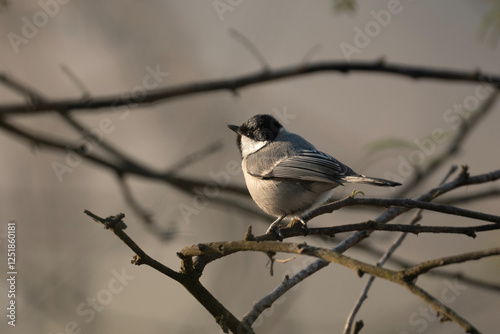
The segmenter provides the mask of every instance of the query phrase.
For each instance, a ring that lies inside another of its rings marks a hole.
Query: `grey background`
[[[133,267],[129,262],[133,254],[126,246],[81,213],[85,208],[103,216],[125,212],[129,234],[152,256],[175,269],[180,265],[175,252],[193,243],[242,238],[247,225],[253,225],[255,233],[263,233],[270,221],[250,217],[233,208],[208,205],[186,222],[179,210],[179,205],[193,205],[193,198],[156,182],[133,177],[131,184],[138,199],[162,226],[176,226],[176,238],[165,243],[149,233],[125,202],[113,174],[85,161],[58,180],[51,164],[65,161],[65,153],[36,149],[0,131],[0,204],[1,268],[6,268],[5,236],[8,220],[17,220],[18,270],[18,316],[16,328],[7,326],[5,317],[0,323],[2,333],[62,333],[72,320],[83,333],[167,333],[219,332],[220,328],[206,311],[180,285],[145,267]],[[95,96],[129,92],[144,81],[148,66],[170,73],[160,85],[166,87],[202,80],[231,77],[260,70],[259,62],[227,31],[232,27],[245,35],[261,52],[272,67],[301,63],[311,47],[322,46],[308,60],[343,60],[340,43],[354,44],[356,26],[362,29],[375,18],[369,12],[387,9],[387,1],[362,2],[354,14],[336,14],[330,1],[242,1],[220,17],[211,1],[109,1],[73,1],[57,6],[57,11],[16,53],[7,36],[11,32],[21,35],[25,16],[29,21],[42,8],[35,2],[14,2],[0,12],[0,69],[52,98],[79,97],[81,93],[59,67],[63,64],[70,68]],[[198,95],[134,109],[122,120],[122,112],[77,113],[78,118],[91,128],[98,128],[101,120],[109,117],[115,129],[104,138],[153,168],[164,169],[211,142],[222,141],[223,149],[183,171],[183,175],[209,178],[210,173],[224,171],[228,162],[239,158],[233,133],[226,129],[225,123],[239,124],[257,113],[286,112],[294,117],[285,127],[301,135],[359,172],[374,176],[397,172],[400,155],[407,159],[412,149],[387,150],[377,155],[368,155],[370,145],[381,139],[398,138],[411,142],[429,136],[436,127],[445,130],[450,139],[456,132],[442,117],[449,108],[475,94],[476,84],[454,83],[358,73],[323,73],[262,84],[243,89],[237,97],[225,92]],[[402,10],[353,58],[357,60],[375,60],[383,56],[389,62],[498,73],[499,50],[477,36],[482,19],[493,4],[485,1],[401,1]],[[367,279],[333,264],[285,295],[285,301],[269,310],[256,322],[256,332],[341,332],[345,320]],[[227,257],[208,266],[201,281],[239,318],[286,276],[303,268],[312,260],[300,257],[285,264],[275,264],[275,275],[270,278],[266,255],[245,253]],[[377,280],[358,318],[365,320],[365,333],[457,333],[457,325],[424,318],[427,306],[407,291],[388,282]],[[410,236],[397,254],[414,262],[498,245],[498,231],[472,239],[461,236],[424,235]],[[473,175],[498,169],[500,158],[498,151],[500,112],[498,106],[477,126],[460,154],[449,163],[468,164]],[[497,330],[500,295],[466,285],[449,305],[487,334]],[[17,123],[44,132],[79,139],[55,114],[11,118]],[[491,258],[448,269],[498,283],[500,260]],[[377,214],[367,210],[345,210],[313,220],[313,226],[360,222]],[[92,320],[77,313],[78,306],[94,297],[112,296]],[[454,281],[423,277],[418,283],[438,296]],[[423,221],[429,224],[467,224],[475,222],[425,212]],[[120,292],[109,295],[114,270],[134,276]],[[467,208],[498,214],[498,198],[463,205]],[[377,233],[368,241],[378,249],[385,249],[397,234]],[[0,86],[0,103],[23,101],[21,97]],[[448,170],[448,164],[419,189],[423,191],[436,185]],[[391,196],[391,190],[356,186],[370,196]],[[352,249],[347,254],[373,263],[376,258]],[[241,173],[231,176],[231,183],[244,185]],[[352,192],[352,187],[339,190],[338,197]],[[467,194],[473,187],[460,188],[455,194]],[[0,304],[7,305],[6,293],[1,292]],[[443,150],[444,142],[424,163]],[[411,216],[405,216],[398,222],[407,222]]]

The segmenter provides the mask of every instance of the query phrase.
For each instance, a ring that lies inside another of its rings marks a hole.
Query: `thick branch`
[[[273,252],[279,252],[313,256],[319,258],[323,259],[329,262],[337,263],[347,267],[357,272],[368,273],[373,275],[390,279],[390,276],[395,275],[395,271],[379,268],[357,260],[350,258],[332,250],[322,248],[308,245],[304,243],[299,244],[275,241],[261,241],[239,240],[240,241],[216,242],[199,244],[183,248],[180,252],[183,257],[190,257],[216,254],[220,254],[224,256],[232,254],[241,251],[258,251],[266,253]]]
[[[132,97],[123,99],[123,94],[94,98],[82,101],[81,99],[49,100],[39,101],[31,107],[24,104],[14,104],[0,106],[0,115],[13,114],[25,114],[47,112],[57,110],[97,110],[103,108],[115,108],[133,103],[138,104],[148,104],[160,101],[207,92],[223,90],[234,92],[246,86],[298,76],[321,72],[337,72],[341,73],[356,72],[381,73],[403,76],[414,79],[433,79],[453,81],[475,82],[500,87],[500,75],[483,74],[478,71],[467,71],[445,70],[438,68],[423,67],[406,65],[388,64],[382,61],[370,61],[346,62],[324,61],[320,62],[294,65],[276,69],[267,69],[255,73],[244,75],[230,79],[221,79],[183,85],[177,87],[161,88],[148,91],[147,96],[136,101]]]
[[[204,244],[199,244],[187,247],[180,252],[183,257],[190,257],[217,254],[227,255],[242,251],[257,251],[266,253],[273,252],[279,252],[313,256],[328,262],[336,263],[351,269],[359,274],[365,273],[394,282],[405,287],[418,296],[426,301],[438,312],[450,319],[454,321],[470,333],[479,333],[479,331],[466,320],[451,309],[411,282],[416,277],[434,268],[441,267],[446,265],[484,258],[489,256],[500,255],[500,248],[496,248],[453,256],[424,262],[412,268],[397,272],[368,264],[343,255],[333,250],[301,244],[288,243],[275,241],[262,241],[240,240],[241,241],[221,242],[216,242]],[[248,319],[245,315],[244,322],[248,323]]]

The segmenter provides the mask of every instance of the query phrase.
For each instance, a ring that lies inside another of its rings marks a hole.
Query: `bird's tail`
[[[356,183],[369,184],[377,186],[388,186],[392,187],[396,186],[400,186],[402,184],[393,181],[377,178],[369,177],[362,175],[356,175],[354,176],[346,176],[342,179],[346,182],[351,183]]]

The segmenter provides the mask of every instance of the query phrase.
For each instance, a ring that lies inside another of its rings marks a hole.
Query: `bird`
[[[274,116],[266,114],[259,114],[250,118],[240,126],[227,124],[228,128],[237,134],[236,142],[242,159],[242,168],[247,188],[254,202],[266,213],[277,218],[267,229],[266,234],[275,233],[282,237],[278,224],[286,217],[297,217],[306,229],[308,227],[302,218],[306,214],[331,199],[334,188],[345,183],[359,183],[392,187],[402,185],[393,181],[362,175],[355,172],[349,167],[326,153],[320,151],[304,138],[287,130]]]

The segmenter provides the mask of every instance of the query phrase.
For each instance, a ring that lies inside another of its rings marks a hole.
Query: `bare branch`
[[[222,142],[215,142],[208,145],[200,150],[187,155],[183,159],[172,166],[168,169],[167,174],[173,175],[177,173],[188,166],[199,161],[208,156],[218,151],[222,148]]]
[[[376,277],[371,275],[370,277],[358,300],[357,300],[353,309],[349,315],[346,322],[343,333],[347,334],[351,333],[351,329],[357,314],[362,305],[364,301],[368,297],[368,293]],[[391,246],[375,265],[381,268],[386,262],[399,247],[407,236],[408,232],[404,232],[397,238]],[[423,209],[420,209],[415,213],[410,222],[408,226],[413,226],[422,219],[422,215]],[[457,165],[453,165],[443,179],[440,184],[441,185],[445,183],[457,169]],[[355,331],[356,334],[356,328]]]
[[[57,150],[66,151],[70,150],[99,165],[121,174],[131,174],[147,178],[160,180],[168,183],[180,190],[193,194],[194,189],[204,187],[213,183],[212,181],[200,180],[178,176],[172,176],[167,173],[155,171],[145,166],[132,163],[128,160],[121,163],[112,163],[94,154],[90,154],[84,151],[82,147],[62,140],[53,138],[31,131],[23,129],[19,126],[15,126],[11,123],[0,118],[0,127],[13,134],[21,137],[35,144]],[[221,191],[245,196],[249,196],[248,189],[241,187],[232,185],[228,185],[220,188]],[[218,197],[211,200],[217,201]]]
[[[78,154],[82,154],[82,147],[73,144],[69,144],[66,142],[59,139],[51,138],[45,135],[33,133],[5,121],[4,119],[0,118],[0,127],[10,133],[21,137],[27,140],[31,143],[40,146],[44,146],[49,148],[61,150],[65,151],[69,150]],[[125,171],[123,166],[115,165],[108,161],[95,155],[91,154],[86,154],[87,159],[101,166],[109,168],[114,170]]]
[[[272,305],[276,300],[293,287],[305,279],[328,265],[330,263],[322,259],[319,259],[302,270],[289,279],[283,282],[267,295],[257,302],[249,312],[244,316],[243,321],[248,324],[251,325],[264,310]],[[435,188],[424,194],[416,198],[417,201],[430,201],[456,188],[470,184],[477,184],[484,183],[496,180],[500,177],[500,171],[493,172],[470,177],[464,168],[459,177],[452,181]],[[333,250],[341,253],[357,244],[371,235],[371,231],[359,231],[350,236],[337,245]],[[396,217],[409,210],[408,208],[395,207],[387,210],[373,221],[383,224],[388,222]]]
[[[124,214],[120,214],[106,218],[102,218],[94,214],[88,210],[84,210],[84,213],[91,217],[95,221],[103,225],[105,228],[110,230],[124,242],[139,258],[134,263],[138,265],[141,264],[145,264],[153,268],[167,276],[179,282],[180,282],[184,279],[181,273],[175,271],[153,259],[142,250],[123,230],[127,227],[122,220],[125,216]]]
[[[423,262],[409,269],[403,270],[401,274],[405,277],[405,280],[409,281],[413,280],[420,275],[427,272],[432,269],[446,265],[460,263],[472,260],[482,259],[482,258],[491,256],[495,256],[500,254],[500,248],[493,248],[487,250],[471,252],[459,255],[447,257],[442,258]]]
[[[431,295],[430,294],[414,284],[410,283],[406,283],[405,287],[428,303],[438,313],[443,315],[449,319],[455,322],[464,329],[466,333],[477,334],[482,333],[469,322],[454,311],[450,308],[442,303],[436,298]]]
[[[330,213],[343,207],[357,205],[367,205],[383,207],[394,207],[417,208],[460,216],[497,223],[500,223],[500,216],[492,215],[470,210],[460,208],[449,205],[431,203],[424,201],[405,199],[393,199],[371,198],[354,198],[349,196],[343,199],[320,207],[316,209],[304,219],[305,221],[325,213]],[[500,178],[500,170],[496,171],[496,172]]]
[[[139,104],[146,104],[203,93],[223,90],[233,92],[244,87],[271,81],[321,72],[337,72],[341,73],[358,72],[390,74],[415,79],[431,79],[480,83],[500,87],[500,75],[484,74],[478,71],[465,71],[445,70],[438,68],[391,64],[377,60],[370,62],[366,61],[340,62],[326,61],[289,66],[272,70],[266,70],[229,79],[214,80],[189,84],[167,88],[160,88],[148,91],[147,96],[142,100],[133,102]],[[31,106],[23,104],[0,105],[0,115],[50,112],[56,110],[95,110],[103,108],[117,107],[126,105],[130,102],[118,95],[98,97],[84,101],[80,99],[46,100]]]
[[[88,215],[94,220],[113,232],[117,236],[136,254],[132,263],[138,265],[146,264],[183,285],[212,315],[217,322],[226,333],[228,328],[234,333],[250,334],[254,333],[250,326],[247,326],[241,322],[230,312],[201,284],[197,278],[192,276],[188,271],[177,272],[173,270],[152,258],[148,255],[123,231],[126,227],[125,223],[122,220],[125,215],[120,214],[106,218],[102,218],[85,209],[84,213]],[[183,260],[183,268],[187,268],[186,260]]]
[[[453,271],[455,272],[440,270],[429,271],[427,275],[442,279],[443,278],[453,279],[457,279],[469,285],[483,289],[489,290],[495,292],[500,292],[500,284],[490,282],[482,280],[466,275],[460,271]],[[363,250],[369,255],[377,257],[380,257],[384,256],[385,252],[381,252],[377,249],[366,244],[361,243],[357,246],[356,250]],[[393,255],[386,261],[402,268],[410,268],[416,265],[408,261],[399,257]]]
[[[83,100],[87,100],[89,99],[91,95],[89,90],[88,89],[84,84],[73,72],[70,68],[63,64],[60,65],[60,66],[64,73],[71,79],[78,89],[82,92],[82,96],[81,99]]]
[[[464,227],[446,226],[404,225],[406,224],[386,224],[373,221],[368,221],[362,223],[350,224],[320,228],[311,228],[307,230],[307,235],[320,235],[333,236],[339,233],[351,232],[354,231],[386,231],[410,233],[414,234],[427,233],[463,234],[467,236],[475,238],[477,232],[482,232],[496,230],[500,230],[500,225],[493,224],[473,226]],[[289,233],[284,233],[284,237],[289,237]],[[300,232],[295,232],[294,230],[296,236],[300,235]],[[282,233],[288,230],[282,228]]]
[[[122,174],[117,173],[118,182],[120,186],[122,194],[123,194],[126,201],[130,208],[140,217],[142,221],[146,223],[146,225],[154,227],[154,232],[162,234],[159,229],[159,228],[153,220],[152,218],[152,214],[142,207],[139,203],[134,197],[130,188]]]
[[[397,272],[368,264],[343,255],[333,250],[301,244],[290,243],[274,241],[262,241],[240,240],[241,241],[218,242],[194,245],[185,248],[180,252],[183,257],[190,257],[217,254],[227,255],[242,251],[257,251],[266,253],[273,252],[279,252],[313,256],[328,262],[336,263],[351,269],[359,274],[365,273],[385,279],[404,286],[412,292],[423,299],[431,305],[434,309],[461,326],[468,332],[475,333],[480,333],[474,326],[451,309],[411,282],[418,276],[434,268],[462,262],[470,260],[476,260],[486,257],[500,255],[500,248],[495,248],[427,261],[407,270]],[[250,319],[247,314],[243,319],[244,322],[250,325]]]
[[[500,188],[496,187],[492,187],[494,188],[479,191],[474,193],[468,193],[464,195],[451,196],[441,200],[438,202],[444,204],[449,204],[466,203],[484,199],[491,199],[500,196]]]
[[[229,31],[230,35],[234,37],[237,40],[256,58],[263,68],[264,71],[268,71],[270,67],[269,63],[268,63],[263,55],[253,43],[243,34],[237,30],[233,28],[230,28]]]

